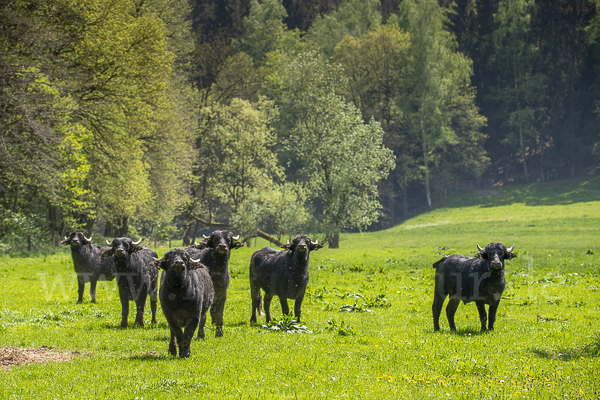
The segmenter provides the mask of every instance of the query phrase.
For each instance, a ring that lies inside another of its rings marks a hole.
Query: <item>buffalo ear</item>
[[[191,265],[191,269],[194,270],[198,269],[199,268],[206,268],[206,266],[199,261],[190,261]]]
[[[114,249],[112,248],[104,252],[101,256],[102,257],[109,257],[114,255]]]
[[[162,265],[163,259],[164,258],[158,258],[152,257],[153,259],[153,263],[157,268],[158,269],[164,269]]]
[[[518,256],[512,252],[505,252],[505,256],[504,259],[507,260],[511,260],[509,259],[515,258]]]
[[[239,241],[237,241],[233,243],[233,249],[237,249],[243,247],[244,245],[244,243]]]
[[[321,248],[323,248],[323,245],[316,243],[312,243],[312,241],[309,250],[311,251],[315,251]]]
[[[64,245],[68,245],[70,244],[70,240],[64,239],[66,240],[63,240],[59,243]]]
[[[292,243],[288,243],[283,245],[280,247],[286,250],[291,250],[292,248]]]

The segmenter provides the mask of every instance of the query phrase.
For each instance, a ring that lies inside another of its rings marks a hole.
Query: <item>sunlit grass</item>
[[[99,284],[96,305],[90,303],[87,287],[83,304],[74,304],[77,296],[70,254],[66,251],[43,257],[0,257],[0,345],[30,347],[48,346],[82,353],[73,361],[57,364],[21,366],[1,373],[0,398],[176,398],[193,396],[203,398],[515,398],[599,398],[600,358],[597,353],[600,315],[600,202],[589,193],[600,193],[597,180],[578,182],[559,192],[556,184],[500,189],[502,197],[458,193],[447,208],[439,209],[383,232],[343,235],[340,249],[323,249],[311,254],[309,293],[303,305],[303,322],[312,333],[293,334],[263,330],[264,317],[256,324],[250,324],[248,265],[252,251],[268,244],[260,240],[233,252],[230,267],[233,277],[225,313],[225,337],[216,340],[211,326],[204,341],[193,341],[190,360],[175,359],[167,355],[168,328],[161,313],[155,327],[146,314],[146,328],[119,329],[120,309],[115,282]],[[450,333],[443,312],[440,332],[433,333],[431,310],[434,271],[430,265],[445,253],[475,254],[477,244],[484,245],[492,241],[514,244],[519,257],[507,263],[507,288],[500,304],[495,332],[481,334],[475,305],[461,305],[456,315],[457,333]],[[339,312],[341,306],[356,304],[355,310],[382,295],[391,306],[366,307],[375,312]],[[274,316],[281,317],[279,303],[275,298],[271,308]],[[491,204],[474,205],[479,196]],[[545,200],[534,204],[536,192]],[[168,249],[158,248],[159,256]],[[503,198],[514,199],[505,205]]]

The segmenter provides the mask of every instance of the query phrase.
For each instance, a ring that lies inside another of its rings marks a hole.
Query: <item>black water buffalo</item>
[[[281,251],[268,247],[255,251],[251,258],[249,272],[252,303],[252,311],[251,322],[256,322],[256,311],[261,315],[261,288],[265,291],[264,300],[264,306],[267,324],[271,321],[270,312],[270,304],[273,296],[277,295],[280,301],[283,314],[289,314],[287,299],[295,299],[294,313],[299,323],[301,316],[301,306],[309,279],[308,267],[310,251],[317,250],[323,246],[310,240],[310,236],[296,236],[292,242],[282,246],[285,250]]]
[[[226,230],[222,231],[219,230],[212,232],[210,236],[203,235],[204,239],[197,244],[187,249],[190,255],[197,259],[208,268],[214,289],[214,300],[210,310],[212,323],[216,325],[216,337],[223,336],[223,315],[230,279],[228,268],[228,264],[230,256],[230,250],[242,247],[244,243],[237,241],[239,236],[234,237],[232,232]]]
[[[481,331],[485,331],[487,319],[485,304],[489,305],[489,330],[493,330],[497,311],[501,296],[505,288],[505,261],[517,257],[513,252],[514,245],[507,249],[502,243],[492,242],[483,249],[478,245],[479,252],[474,257],[467,257],[457,254],[444,257],[432,265],[436,268],[434,300],[432,307],[433,314],[434,332],[439,330],[439,317],[445,300],[448,295],[449,300],[446,310],[447,319],[451,330],[456,331],[454,316],[461,300],[465,304],[474,301],[477,307],[481,323]]]
[[[112,281],[115,277],[115,268],[114,257],[107,257],[103,258],[101,254],[110,249],[92,243],[91,236],[88,240],[83,233],[74,231],[64,238],[61,244],[70,245],[71,252],[78,283],[78,303],[82,303],[85,284],[90,282],[90,290],[91,302],[96,302],[96,291],[97,281]]]
[[[116,238],[111,242],[106,242],[113,247],[103,253],[102,257],[109,257],[114,255],[116,270],[116,275],[122,309],[122,315],[121,328],[128,327],[129,301],[136,301],[136,316],[135,321],[139,326],[144,326],[144,310],[146,302],[146,296],[149,295],[151,300],[152,323],[156,323],[157,298],[158,270],[155,265],[153,258],[157,258],[156,252],[148,248],[139,245],[143,239],[135,242],[128,238]]]
[[[198,338],[205,338],[204,328],[206,320],[206,313],[210,308],[214,298],[214,288],[207,268],[197,260],[189,255],[193,252],[182,249],[169,250],[161,259],[154,259],[158,268],[163,269],[159,294],[162,310],[169,325],[171,336],[169,344],[169,351],[174,357],[177,353],[177,347],[179,347],[179,357],[185,358],[190,356],[190,346],[196,327],[199,327]]]

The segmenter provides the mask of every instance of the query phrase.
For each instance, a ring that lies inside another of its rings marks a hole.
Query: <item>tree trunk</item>
[[[106,221],[104,232],[104,236],[107,238],[113,237],[113,226],[111,222],[110,221]]]
[[[432,209],[432,204],[430,187],[429,176],[428,162],[427,151],[427,147],[425,142],[425,138],[423,136],[423,141],[422,145],[423,149],[424,164],[425,170],[425,181],[426,193],[427,201],[429,209]]]
[[[408,207],[407,190],[407,186],[403,187],[403,216],[405,220],[408,219]]]
[[[194,225],[194,227],[192,231],[192,236],[190,242],[191,244],[195,243],[197,236],[198,231],[200,223],[199,221],[196,221]]]
[[[119,230],[119,236],[122,237],[127,237],[128,235],[128,217],[123,217],[122,220],[121,227]]]
[[[528,173],[526,160],[525,157],[525,151],[523,141],[522,127],[520,123],[519,126],[519,133],[520,147],[524,172],[526,183],[529,183]]]
[[[182,245],[185,246],[189,246],[190,244],[190,230],[191,224],[187,223],[183,226],[185,226],[185,228],[183,236],[183,241]]]
[[[329,248],[335,249],[339,248],[339,233],[337,233],[333,235],[333,237],[328,238],[328,244]]]

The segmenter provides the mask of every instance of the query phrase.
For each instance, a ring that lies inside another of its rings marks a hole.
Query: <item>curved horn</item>
[[[209,236],[207,236],[203,234],[203,238],[205,239],[209,239]]]
[[[108,246],[112,246],[112,243],[107,240],[106,241],[106,242]]]
[[[161,258],[152,257],[155,262],[159,262],[163,259]]]
[[[65,235],[64,240],[67,241],[68,239],[67,235],[66,237]]]
[[[90,242],[91,244],[92,240],[92,238],[93,234],[88,240],[87,236],[86,238],[84,234],[84,237],[85,241]]]
[[[143,238],[141,238],[136,242],[132,242],[133,245],[138,245],[142,242]]]
[[[240,236],[241,235],[236,235],[238,236],[234,236],[233,239],[234,240],[239,240]]]
[[[288,239],[286,244],[290,244],[289,240]]]
[[[314,242],[311,241],[311,244],[316,245],[318,244],[318,240],[317,240]]]
[[[193,263],[198,263],[202,260],[200,259],[196,259],[190,258],[190,261]]]
[[[483,253],[484,251],[485,250],[478,245],[480,244],[477,244],[477,247],[479,251]]]
[[[508,252],[512,252],[514,248],[515,244],[514,246],[514,242],[513,245],[509,248],[507,250]]]

